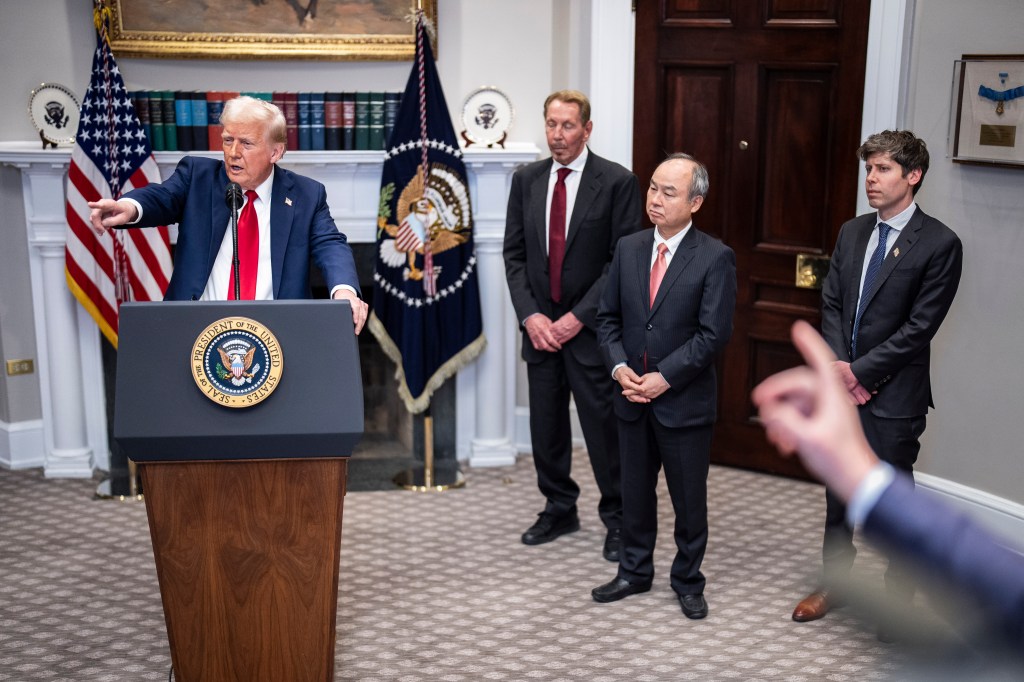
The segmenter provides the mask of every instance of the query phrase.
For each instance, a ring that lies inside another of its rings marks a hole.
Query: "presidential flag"
[[[464,163],[436,70],[422,12],[417,13],[416,57],[385,154],[378,215],[373,309],[368,326],[397,368],[398,391],[410,413],[421,413],[429,407],[432,393],[483,350],[486,343],[483,335],[472,228],[473,222]]]
[[[69,169],[66,193],[66,215],[68,226],[66,245],[66,278],[70,291],[94,319],[110,342],[117,347],[119,305],[126,301],[149,301],[162,299],[171,275],[172,263],[168,228],[114,230],[98,237],[90,227],[88,202],[104,198],[118,199],[125,192],[160,180],[158,167],[152,156],[150,144],[137,117],[108,43],[109,9],[98,1],[94,12],[97,34],[97,45],[93,57],[91,79],[81,107],[79,127]]]

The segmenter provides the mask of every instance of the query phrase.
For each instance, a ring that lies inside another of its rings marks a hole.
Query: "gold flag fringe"
[[[419,414],[429,407],[432,394],[443,385],[446,380],[452,377],[461,369],[477,358],[487,345],[486,339],[483,333],[438,368],[426,383],[423,393],[416,397],[412,396],[407,384],[403,367],[401,352],[375,314],[371,312],[367,325],[385,353],[396,365],[395,379],[398,383],[398,393],[410,414]]]

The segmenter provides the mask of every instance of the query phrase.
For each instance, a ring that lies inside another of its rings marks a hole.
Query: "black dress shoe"
[[[683,612],[686,617],[690,619],[701,619],[707,616],[708,612],[708,605],[702,594],[689,594],[685,595],[677,595]]]
[[[542,511],[538,516],[538,520],[522,535],[522,542],[527,545],[537,545],[550,542],[562,535],[580,530],[578,515],[574,512],[562,516],[558,516]]]
[[[622,577],[617,577],[611,581],[592,590],[592,596],[595,601],[602,603],[608,603],[620,600],[630,595],[646,592],[651,589],[651,583],[631,583]]]
[[[603,548],[603,557],[607,560],[613,562],[619,562],[621,543],[621,536],[622,532],[621,528],[608,529]]]

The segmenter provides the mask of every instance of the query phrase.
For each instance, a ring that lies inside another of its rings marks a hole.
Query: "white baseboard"
[[[916,471],[914,475],[916,484],[921,490],[938,498],[967,514],[1005,541],[1006,545],[1024,554],[1024,505],[1001,497],[945,479]]]
[[[23,469],[43,466],[45,462],[45,451],[43,425],[41,420],[30,420],[13,423],[0,422],[0,466],[9,469]]]

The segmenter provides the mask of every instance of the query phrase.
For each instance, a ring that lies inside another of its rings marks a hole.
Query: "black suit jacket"
[[[143,210],[141,222],[127,227],[143,227],[178,223],[179,228],[172,275],[164,300],[198,300],[204,291],[231,217],[224,198],[228,181],[223,161],[185,156],[179,163],[174,172],[166,181],[128,192],[125,196],[139,202]],[[309,265],[311,257],[322,272],[329,291],[339,284],[349,285],[359,291],[358,280],[351,248],[331,217],[322,183],[276,166],[272,190],[270,240],[274,299],[310,298]]]
[[[654,240],[654,229],[623,237],[616,249],[598,315],[600,343],[608,370],[623,362],[643,376],[645,353],[648,371],[660,371],[671,388],[650,403],[656,417],[666,427],[686,427],[711,424],[716,419],[717,383],[714,361],[731,337],[736,295],[735,253],[727,246],[692,226],[681,242],[669,265],[653,306],[649,306],[649,277]],[[643,405],[631,402],[617,392],[614,404],[616,416],[626,420],[636,420],[642,412]]]
[[[584,326],[580,333],[563,346],[581,363],[593,366],[602,363],[595,332],[597,311],[607,272],[617,242],[623,236],[641,228],[642,207],[638,181],[631,172],[619,165],[590,152],[582,174],[567,233],[562,279],[562,311],[571,310]],[[539,312],[555,320],[554,305],[551,299],[547,252],[546,207],[549,178],[553,161],[549,158],[522,167],[513,175],[508,204],[504,248],[507,281],[515,313],[520,324],[529,316]],[[528,362],[538,362],[549,354],[534,349],[524,331],[522,358]]]
[[[930,383],[930,343],[947,313],[957,291],[962,267],[962,245],[956,234],[941,222],[927,215],[918,207],[886,256],[872,292],[867,292],[868,302],[860,323],[858,343],[858,357],[851,362],[851,370],[863,386],[874,394],[867,406],[876,416],[889,418],[923,416],[933,404]],[[849,221],[842,226],[822,290],[822,329],[824,337],[840,360],[850,362],[852,332],[867,244],[877,220],[877,213],[869,213]]]

